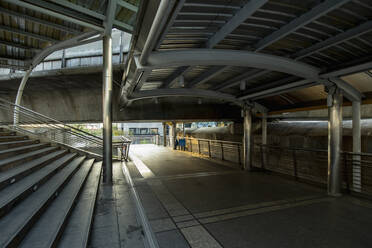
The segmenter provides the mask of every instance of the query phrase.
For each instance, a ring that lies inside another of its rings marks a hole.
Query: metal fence
[[[192,152],[208,156],[208,157],[233,162],[238,164],[237,166],[241,165],[243,158],[242,143],[236,142],[216,140],[203,139],[189,138],[185,138],[186,142],[186,150]]]
[[[132,142],[132,144],[158,144],[157,140],[159,140],[159,135],[129,135],[127,136]]]
[[[323,185],[327,185],[328,161],[328,150],[320,149],[289,147],[256,144],[253,155],[253,162],[256,167],[260,167],[272,171],[292,176],[296,179],[301,179]],[[345,191],[358,194],[369,197],[372,197],[372,154],[364,153],[357,153],[342,151],[341,168],[342,186]]]
[[[295,147],[288,147],[269,145],[255,144],[253,149],[252,162],[254,167],[290,176],[298,180],[302,180],[320,185],[326,186],[327,182],[328,164],[328,150],[322,149],[301,148]],[[362,153],[342,152],[341,170],[342,182],[344,190],[372,198],[372,154]],[[235,163],[236,167],[240,168],[243,161],[243,146],[241,142],[236,142],[193,138],[185,137],[186,143],[185,150],[212,158],[228,161]],[[159,137],[158,145],[163,145],[163,137]],[[171,144],[169,136],[167,138],[167,147]],[[177,137],[178,140],[184,137]]]
[[[122,161],[128,161],[129,156],[129,152],[130,146],[132,142],[133,141],[128,138],[120,135],[119,140],[113,140],[112,145],[114,149],[113,150],[114,154],[115,153],[115,148],[117,152],[117,157]]]
[[[288,147],[269,145],[255,144],[253,154],[253,162],[254,166],[292,176],[297,179],[303,179],[322,184],[326,184],[327,180],[328,150],[304,148]]]

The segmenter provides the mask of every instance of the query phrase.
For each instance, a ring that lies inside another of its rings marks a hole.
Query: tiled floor
[[[126,164],[135,182],[135,186],[153,230],[161,248],[186,247],[200,248],[219,247],[234,247],[238,248],[255,247],[372,247],[372,238],[370,231],[372,224],[372,203],[345,196],[340,198],[331,198],[326,195],[324,190],[304,184],[261,172],[244,172],[220,165],[207,160],[193,157],[187,154],[162,147],[150,145],[133,146],[132,154],[136,159]],[[122,208],[121,204],[117,204],[118,209]]]

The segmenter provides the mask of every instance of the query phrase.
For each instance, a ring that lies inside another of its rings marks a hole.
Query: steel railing
[[[218,140],[214,140],[198,138],[182,137],[178,136],[177,139],[185,139],[185,150],[191,152],[217,159],[228,161],[232,162],[237,164],[237,168],[241,166],[243,159],[243,155],[242,144],[241,142],[237,142]],[[164,137],[160,135],[157,139],[157,145],[164,145]],[[171,138],[167,135],[166,142],[166,146],[171,146]],[[179,145],[176,149],[182,149]]]
[[[328,162],[328,150],[324,149],[289,147],[270,145],[254,144],[252,158],[253,166],[259,168],[270,171],[291,176],[297,180],[302,180],[324,186],[327,184]],[[344,190],[365,196],[372,197],[372,154],[368,153],[356,153],[343,151],[341,164],[342,182]],[[243,159],[243,146],[241,142],[236,142],[185,137],[186,143],[185,150],[212,158],[228,161],[235,163],[237,167],[241,167]],[[170,146],[171,140],[167,136],[167,146]],[[157,144],[163,145],[163,137],[158,137],[161,142]],[[178,140],[184,137],[177,137]],[[179,146],[178,149],[183,149]]]
[[[0,98],[0,109],[8,115],[10,119],[17,118],[15,123],[0,122],[4,126],[6,126],[10,129],[21,133],[35,135],[41,138],[44,138],[53,142],[58,143],[100,155],[102,155],[102,151],[103,147],[102,138],[89,133],[77,128],[41,114],[26,108],[22,106],[16,105],[6,100]],[[16,118],[14,114],[18,114]]]
[[[158,135],[156,134],[148,134],[144,135],[130,135],[126,136],[132,141],[132,144],[158,144]]]
[[[129,155],[129,149],[132,142],[132,140],[126,137],[122,136],[119,139],[121,140],[113,141],[113,148],[116,148],[118,151],[118,157],[119,157],[121,161],[128,161]]]

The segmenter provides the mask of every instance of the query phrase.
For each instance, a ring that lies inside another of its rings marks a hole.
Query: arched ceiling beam
[[[71,39],[63,41],[60,42],[43,50],[38,54],[34,57],[31,64],[32,68],[34,68],[48,56],[55,51],[63,49],[67,49],[67,48],[79,45],[81,45],[97,41],[103,39],[99,36],[97,36],[99,32],[95,31],[91,31],[91,32],[84,33],[80,35],[76,36]]]
[[[255,12],[269,0],[258,0],[256,1],[250,1],[245,4],[240,10],[237,10],[236,14],[217,32],[206,42],[206,48],[212,48],[222,40],[228,35]],[[192,85],[197,85],[208,80],[216,75],[221,73],[228,68],[223,69],[220,67],[208,73],[204,74],[196,80],[193,81]],[[165,80],[171,82],[175,80],[179,76],[185,74],[193,68],[186,67],[178,74],[173,74]],[[172,21],[176,20],[177,15],[174,15],[162,35],[163,39],[169,29],[173,24]],[[177,8],[178,13],[183,5],[184,1],[180,1],[179,6],[181,6]],[[160,40],[156,48],[159,48],[162,40]]]
[[[130,101],[135,101],[154,98],[158,97],[192,97],[201,98],[216,99],[220,100],[234,103],[240,106],[241,103],[235,96],[228,94],[207,90],[196,89],[176,88],[169,88],[165,89],[161,89],[133,92],[128,99]]]
[[[190,49],[188,50],[164,51],[154,52],[149,55],[148,59],[148,63],[146,67],[141,66],[137,57],[135,57],[138,69],[146,69],[164,68],[176,66],[186,66],[211,65],[222,66],[220,65],[230,66],[249,67],[281,72],[298,76],[303,78],[317,80],[320,70],[320,69],[301,62],[277,56],[265,54],[254,53],[254,52],[230,50],[216,49]]]

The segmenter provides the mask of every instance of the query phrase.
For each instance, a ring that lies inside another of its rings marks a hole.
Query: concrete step
[[[16,141],[4,142],[0,143],[0,151],[3,150],[18,147],[28,145],[39,143],[41,142],[38,140],[19,140],[21,141]]]
[[[30,248],[36,247],[43,248],[55,247],[65,227],[69,220],[69,216],[74,207],[74,203],[76,202],[91,169],[94,159],[90,159],[84,161],[80,168],[71,179],[68,183],[35,224],[23,240],[19,247]]]
[[[68,151],[66,150],[58,150],[56,151],[51,153],[18,166],[8,170],[1,173],[0,174],[0,190],[6,187],[11,184],[16,182],[20,180],[26,176],[48,164],[60,158],[68,153]]]
[[[15,135],[13,136],[0,136],[0,142],[8,142],[13,141],[24,140],[28,139],[28,136],[21,136]]]
[[[44,183],[72,160],[77,154],[71,153],[53,162],[39,170],[33,173],[21,180],[11,185],[0,191],[0,218],[9,212],[15,204],[19,202],[31,194],[35,191]]]
[[[27,233],[52,202],[54,198],[58,195],[80,167],[81,163],[85,160],[85,156],[81,156],[76,158],[49,180],[39,188],[36,192],[32,194],[23,201],[14,207],[7,215],[0,219],[0,228],[1,232],[0,239],[0,247],[17,247]]]
[[[16,132],[12,131],[0,131],[0,136],[12,136],[16,135]]]
[[[88,244],[91,226],[93,221],[93,217],[100,179],[102,168],[102,162],[95,162],[81,193],[78,199],[77,204],[72,212],[66,227],[62,235],[60,242],[58,243],[58,247],[66,248],[77,247],[88,247]]]
[[[18,156],[14,156],[9,158],[4,159],[0,159],[0,172],[2,172],[11,168],[13,168],[18,165],[32,160],[55,151],[59,149],[58,147],[47,147],[38,150],[22,154]]]
[[[2,159],[13,156],[29,152],[37,150],[50,146],[50,144],[46,143],[37,143],[39,144],[35,144],[24,146],[13,148],[8,149],[0,151],[0,159]]]

